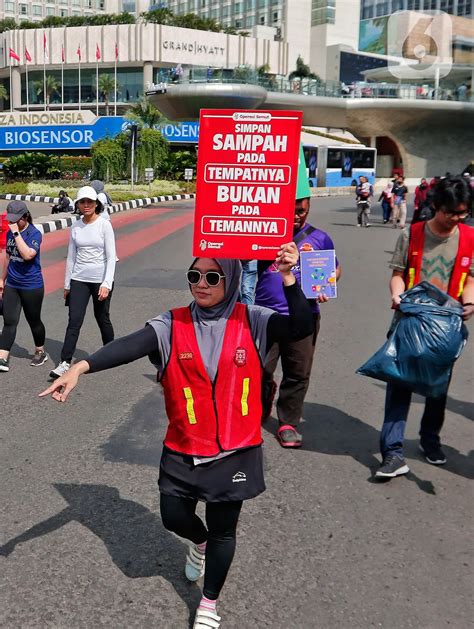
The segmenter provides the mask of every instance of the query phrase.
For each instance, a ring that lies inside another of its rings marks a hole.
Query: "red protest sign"
[[[285,111],[201,110],[198,155],[193,255],[216,258],[273,259],[281,245],[293,239],[293,223],[302,118],[302,112]]]

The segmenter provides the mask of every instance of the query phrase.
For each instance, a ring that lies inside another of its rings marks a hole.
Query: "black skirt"
[[[250,499],[262,493],[265,489],[263,474],[263,458],[261,446],[244,449],[222,458],[195,466],[193,457],[173,452],[164,446],[160,464],[160,473],[158,483],[160,492],[167,495],[192,499],[208,502],[240,501]]]

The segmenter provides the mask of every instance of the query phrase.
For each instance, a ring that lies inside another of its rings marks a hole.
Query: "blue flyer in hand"
[[[316,298],[321,295],[325,295],[329,298],[337,298],[336,269],[336,261],[335,250],[317,250],[313,251],[300,251],[301,284],[302,289],[306,297],[311,298]]]

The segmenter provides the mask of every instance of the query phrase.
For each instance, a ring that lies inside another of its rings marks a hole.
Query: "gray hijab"
[[[207,369],[209,377],[213,380],[216,374],[227,321],[233,310],[239,296],[241,273],[241,264],[239,260],[231,259],[215,259],[216,263],[220,266],[225,277],[225,290],[224,299],[213,307],[203,308],[198,306],[194,300],[191,305],[191,311],[197,340],[203,361]],[[194,266],[195,260],[190,268]]]

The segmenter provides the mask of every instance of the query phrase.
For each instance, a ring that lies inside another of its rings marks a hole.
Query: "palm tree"
[[[102,74],[99,78],[99,91],[103,94],[106,110],[106,115],[109,116],[109,103],[110,95],[115,93],[115,88],[119,93],[120,87],[118,83],[116,88],[115,81],[112,75],[108,74]]]
[[[296,69],[290,73],[288,77],[290,81],[296,78],[302,79],[305,78],[320,80],[319,76],[311,72],[310,67],[306,64],[301,56],[298,56],[296,63]]]
[[[147,96],[144,96],[128,110],[125,117],[135,123],[141,128],[154,128],[158,125],[168,121],[150,101]]]
[[[0,84],[0,100],[8,100],[9,98],[9,96],[7,90],[4,85]]]
[[[50,100],[52,95],[55,93],[59,93],[59,83],[53,76],[49,75],[46,78],[46,87],[43,81],[34,81],[33,86],[35,91],[38,96],[43,95],[43,102],[45,103],[46,109],[49,109]],[[45,86],[46,88],[46,98],[44,98]]]

